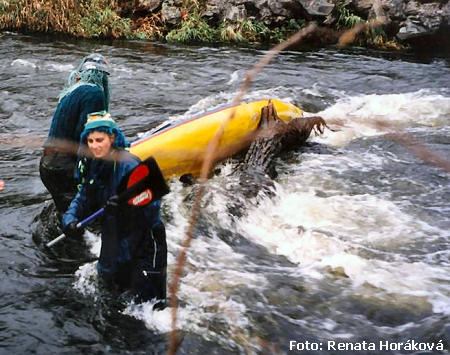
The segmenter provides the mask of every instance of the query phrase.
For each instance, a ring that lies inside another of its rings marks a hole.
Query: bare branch
[[[208,145],[203,161],[200,178],[200,185],[193,202],[192,211],[185,237],[182,243],[182,248],[177,258],[175,270],[173,278],[169,288],[172,313],[172,330],[170,336],[169,347],[168,354],[175,354],[178,348],[177,325],[177,313],[178,301],[177,297],[181,276],[187,257],[187,251],[191,244],[193,237],[193,231],[199,215],[201,202],[205,189],[205,182],[217,157],[219,143],[224,131],[224,127],[234,118],[236,112],[236,108],[250,87],[257,74],[277,55],[282,51],[304,39],[304,37],[313,32],[318,27],[314,24],[311,24],[295,34],[284,42],[279,44],[270,50],[252,69],[248,71],[238,93],[232,102],[232,104],[235,108],[231,111],[229,117],[225,119],[213,138]]]

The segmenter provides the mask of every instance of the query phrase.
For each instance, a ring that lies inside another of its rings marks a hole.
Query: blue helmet
[[[103,90],[105,97],[105,106],[108,111],[109,107],[110,95],[109,81],[108,77],[110,73],[109,64],[105,58],[105,57],[97,53],[93,53],[83,58],[83,59],[77,69],[78,78],[81,82],[85,82],[97,85]]]
[[[103,111],[88,114],[88,118],[80,137],[80,142],[86,144],[88,135],[95,131],[104,132],[110,135],[114,135],[115,139],[113,143],[113,147],[118,148],[125,148],[130,146],[129,142],[128,142],[123,133],[112,118],[109,112]]]
[[[82,72],[86,70],[94,69],[97,70],[104,72],[109,75],[110,73],[109,64],[105,57],[102,55],[97,53],[93,53],[83,58],[83,59],[78,67],[77,71],[81,73]]]

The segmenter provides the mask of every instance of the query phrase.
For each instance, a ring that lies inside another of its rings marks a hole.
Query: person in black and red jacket
[[[80,188],[62,219],[64,233],[70,237],[72,233],[77,231],[77,223],[105,205],[105,212],[101,224],[101,233],[102,245],[97,270],[102,281],[110,288],[118,292],[131,291],[136,300],[140,302],[154,300],[156,309],[166,305],[166,285],[167,249],[165,228],[160,216],[160,200],[155,200],[145,206],[131,206],[126,203],[117,203],[122,181],[141,161],[125,149],[129,145],[121,131],[107,112],[91,113],[80,138],[80,144],[86,144],[92,157],[80,158],[79,169]]]

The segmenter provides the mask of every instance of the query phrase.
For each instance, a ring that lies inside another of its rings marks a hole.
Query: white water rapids
[[[415,309],[420,312],[450,315],[450,276],[449,250],[427,251],[415,256],[420,245],[440,241],[449,246],[450,232],[432,224],[406,207],[412,203],[407,196],[395,197],[386,189],[379,190],[367,180],[349,180],[348,175],[355,171],[388,184],[421,184],[412,177],[406,176],[391,182],[383,170],[386,164],[408,163],[413,157],[387,154],[376,144],[357,151],[345,148],[353,142],[366,140],[385,133],[372,124],[373,119],[384,120],[399,129],[430,127],[449,132],[450,97],[426,89],[405,94],[344,96],[318,114],[327,119],[340,119],[344,124],[338,132],[327,131],[324,136],[310,139],[334,150],[296,152],[288,161],[279,160],[281,173],[276,180],[276,197],[262,199],[258,204],[247,200],[245,214],[238,219],[230,215],[226,205],[229,196],[221,193],[221,187],[226,184],[229,165],[224,167],[221,175],[210,180],[212,194],[208,194],[209,202],[204,211],[210,228],[207,236],[197,233],[188,252],[188,259],[178,296],[181,302],[178,323],[179,329],[196,333],[207,339],[244,348],[248,346],[259,348],[258,342],[246,331],[253,326],[247,312],[254,306],[238,295],[240,289],[247,288],[261,294],[272,285],[263,272],[272,268],[258,266],[244,254],[238,252],[218,236],[219,230],[226,229],[231,239],[236,234],[265,249],[268,253],[285,258],[289,262],[284,266],[275,264],[270,272],[301,278],[302,286],[312,290],[320,289],[320,280],[340,279],[339,286],[330,285],[338,298],[359,298],[368,302],[386,302],[386,307]],[[183,199],[188,192],[179,182],[171,182],[171,192],[164,200],[164,216],[166,220],[169,255],[169,279],[187,227],[190,211]],[[164,333],[170,330],[170,308],[160,312],[152,312],[151,304],[131,305],[124,312],[144,321],[148,328]],[[95,294],[95,269],[91,263],[80,268],[74,286],[84,294]],[[189,109],[188,114],[193,114],[216,104],[231,101],[232,94],[219,94],[202,100]],[[335,319],[327,319],[314,318],[309,324],[318,331],[325,329],[339,335],[340,330]],[[286,100],[284,88],[252,92],[248,97],[253,99],[270,96]],[[99,248],[97,240],[93,245],[94,252],[98,253]],[[266,299],[265,308],[271,309],[271,300]],[[219,328],[209,326],[216,323],[222,324]],[[344,331],[341,336],[352,337]],[[420,186],[421,191],[431,187]]]

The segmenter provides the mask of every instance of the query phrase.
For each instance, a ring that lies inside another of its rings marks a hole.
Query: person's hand
[[[78,221],[75,220],[75,221],[70,222],[63,230],[64,234],[65,234],[70,238],[77,238],[80,236],[81,232],[81,230],[77,228]]]
[[[119,205],[119,199],[117,195],[113,195],[113,196],[109,198],[106,204],[105,209],[105,213],[110,215],[114,215],[117,214]]]

